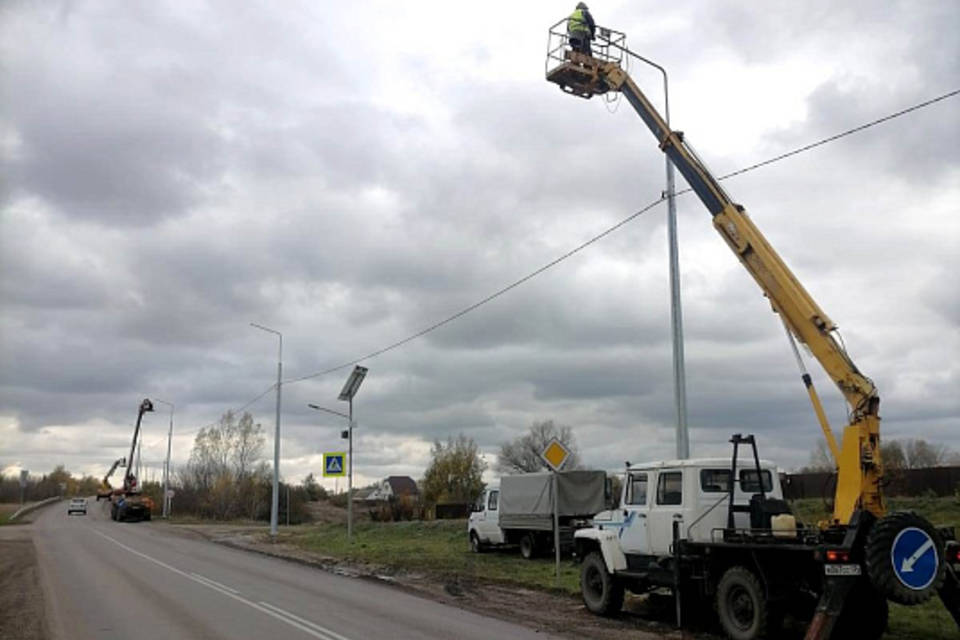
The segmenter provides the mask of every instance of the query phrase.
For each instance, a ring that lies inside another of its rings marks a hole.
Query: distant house
[[[418,500],[420,496],[420,492],[415,481],[410,476],[389,476],[378,484],[366,497],[366,502],[370,503],[375,502],[387,502],[394,498],[399,498],[405,496]]]

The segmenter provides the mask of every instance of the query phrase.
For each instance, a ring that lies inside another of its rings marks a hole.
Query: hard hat
[[[584,10],[589,10],[587,6],[584,2],[579,2],[576,6],[577,9]]]

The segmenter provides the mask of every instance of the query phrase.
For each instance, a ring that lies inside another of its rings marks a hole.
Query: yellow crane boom
[[[547,68],[547,78],[569,93],[587,98],[613,91],[621,92],[653,134],[659,145],[711,214],[714,226],[759,286],[783,321],[790,335],[806,345],[844,396],[850,408],[849,423],[843,433],[842,444],[838,447],[809,376],[804,372],[803,378],[839,470],[833,520],[847,525],[856,509],[867,510],[879,518],[886,512],[880,489],[882,470],[879,445],[879,397],[873,382],[859,371],[836,336],[836,326],[805,289],[739,204],[735,203],[685,141],[682,132],[672,130],[618,61],[566,50],[553,68]]]

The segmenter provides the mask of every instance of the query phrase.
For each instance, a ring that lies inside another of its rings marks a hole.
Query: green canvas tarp
[[[552,474],[546,472],[504,476],[500,479],[500,527],[505,528],[552,530],[553,506],[553,491]],[[591,517],[605,508],[606,472],[594,470],[559,471],[558,476],[559,516],[561,520]]]

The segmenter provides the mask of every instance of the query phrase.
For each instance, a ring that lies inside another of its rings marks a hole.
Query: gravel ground
[[[0,526],[0,640],[46,640],[49,636],[46,626],[44,603],[32,533],[30,524]]]

